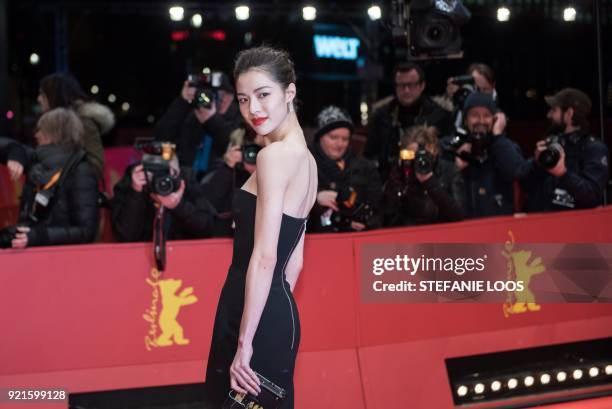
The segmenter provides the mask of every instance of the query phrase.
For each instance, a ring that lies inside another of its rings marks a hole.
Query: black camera
[[[351,224],[354,221],[368,226],[369,225],[374,214],[374,208],[368,203],[358,200],[357,192],[351,187],[345,187],[338,190],[337,202],[339,210],[330,216],[330,224],[333,224],[338,231],[352,231]]]
[[[261,150],[261,146],[254,143],[249,143],[244,145],[241,147],[243,162],[248,164],[255,165],[256,163],[256,158],[259,151]]]
[[[220,88],[222,79],[222,72],[208,72],[206,73],[189,75],[187,79],[189,86],[196,88],[195,98],[194,98],[193,103],[196,107],[210,109],[217,100],[218,98],[218,89]]]
[[[458,157],[467,162],[473,164],[481,164],[487,159],[487,149],[494,137],[492,133],[471,133],[462,128],[456,128],[455,135],[450,140],[444,150],[453,157]],[[464,143],[470,143],[472,147],[470,152],[456,152]]]
[[[400,166],[401,174],[404,179],[409,178],[411,174],[417,173],[425,175],[433,171],[435,162],[435,157],[425,149],[424,145],[420,144],[416,151],[409,149],[400,149]]]
[[[560,159],[562,147],[560,139],[558,135],[551,135],[546,140],[546,149],[541,152],[538,158],[538,161],[542,167],[546,169],[550,169],[554,168]]]
[[[475,81],[473,75],[462,75],[450,78],[451,83],[460,87],[454,94],[452,99],[455,106],[460,108],[463,107],[466,100],[469,95],[475,91]]]
[[[176,146],[170,142],[152,141],[136,142],[135,148],[143,153],[142,161],[143,167],[147,181],[146,190],[149,193],[159,194],[161,196],[167,196],[179,189],[181,180],[179,176],[172,175],[170,163],[175,154]]]

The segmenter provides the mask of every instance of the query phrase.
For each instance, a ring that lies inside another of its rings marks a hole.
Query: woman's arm
[[[245,303],[240,328],[237,353],[230,369],[231,381],[231,387],[235,390],[242,393],[249,392],[256,395],[259,391],[259,380],[249,366],[252,353],[252,342],[268,297],[276,263],[278,242],[282,220],[284,196],[291,175],[296,167],[295,162],[284,150],[279,144],[272,144],[260,152],[257,156],[257,202],[255,224],[254,246],[247,272],[245,294]]]

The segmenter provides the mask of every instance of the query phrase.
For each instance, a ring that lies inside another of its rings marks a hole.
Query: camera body
[[[482,163],[487,157],[487,149],[494,137],[492,133],[472,133],[462,128],[456,128],[455,134],[448,144],[447,150],[452,156],[456,156],[470,163],[475,164]],[[456,152],[464,143],[470,143],[472,146],[471,152]]]
[[[187,81],[190,87],[196,88],[195,97],[193,101],[194,106],[198,108],[203,108],[210,109],[217,100],[218,98],[218,90],[221,86],[222,74],[221,72],[207,72],[205,73],[188,75]]]
[[[262,148],[258,145],[254,143],[249,143],[242,145],[241,149],[242,155],[242,161],[247,164],[254,165],[256,164],[256,158],[258,153]]]
[[[452,99],[454,105],[460,109],[463,107],[466,100],[468,96],[476,90],[474,77],[469,74],[467,75],[462,75],[453,77],[450,79],[451,83],[460,87],[453,95]]]
[[[326,221],[322,220],[323,226],[333,225],[339,231],[353,231],[350,223],[354,221],[368,226],[375,213],[374,209],[369,203],[358,200],[358,193],[350,186],[346,187],[342,187],[337,190],[338,194],[336,201],[338,205],[339,210],[332,213]]]
[[[135,148],[143,153],[142,161],[143,167],[147,181],[146,192],[160,195],[161,196],[167,196],[179,189],[181,180],[179,176],[172,175],[170,163],[175,154],[176,146],[172,143],[156,141],[136,142]]]
[[[425,175],[433,171],[435,163],[435,157],[427,151],[424,145],[420,144],[416,151],[408,149],[400,149],[400,168],[403,179],[407,179],[413,174],[417,173]]]
[[[562,147],[560,137],[557,135],[550,135],[546,140],[546,149],[539,154],[538,161],[541,166],[546,169],[550,169],[554,168],[560,159],[560,154]]]

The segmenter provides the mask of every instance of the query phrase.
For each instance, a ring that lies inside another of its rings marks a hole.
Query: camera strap
[[[158,271],[162,272],[165,270],[166,260],[166,239],[164,231],[164,206],[160,206],[156,210],[156,214],[154,219],[153,232],[153,251],[156,264]]]

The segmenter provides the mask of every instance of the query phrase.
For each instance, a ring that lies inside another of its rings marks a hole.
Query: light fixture
[[[511,13],[509,8],[502,6],[497,9],[497,20],[500,22],[507,22],[510,18]]]
[[[568,7],[564,9],[563,13],[563,17],[564,21],[568,22],[572,22],[576,20],[576,17],[577,13],[575,8],[573,7]]]
[[[95,95],[98,94],[99,90],[99,87],[96,85],[92,85],[90,89],[91,94]]]
[[[126,112],[129,111],[130,107],[130,104],[128,102],[124,102],[121,107],[122,111]]]
[[[40,62],[40,58],[38,54],[36,53],[32,53],[29,58],[29,59],[31,65],[36,65]]]
[[[194,28],[198,28],[202,26],[203,20],[203,18],[201,14],[197,13],[191,17],[191,24]]]
[[[466,386],[462,385],[457,389],[457,395],[461,397],[466,396],[468,391],[468,389]]]
[[[562,371],[560,371],[559,373],[558,371],[556,378],[558,382],[563,382],[567,379],[567,375],[566,372]]]
[[[581,379],[583,375],[583,371],[581,369],[577,369],[573,371],[572,375],[575,380],[579,380]]]
[[[378,20],[382,17],[382,13],[381,8],[377,5],[373,5],[368,8],[367,12],[369,17],[372,21]]]
[[[524,378],[524,385],[528,387],[532,387],[535,381],[535,380],[533,376],[528,376]]]
[[[551,380],[551,376],[548,374],[542,374],[540,377],[540,383],[544,385],[545,385],[549,384]]]
[[[491,390],[495,392],[499,391],[500,390],[502,385],[501,382],[496,380],[491,383]]]
[[[169,15],[171,20],[174,21],[182,21],[184,17],[184,8],[179,6],[173,6],[169,8]]]
[[[109,94],[108,97],[108,102],[112,103],[116,102],[116,96],[113,94]]]
[[[593,378],[599,375],[599,369],[596,367],[591,367],[589,371],[589,376]]]
[[[612,375],[612,365],[608,365],[605,367],[605,371],[606,375]]]
[[[518,385],[518,380],[514,378],[511,378],[508,382],[507,384],[509,389],[515,389]]]
[[[250,10],[248,6],[243,5],[235,8],[235,11],[236,19],[241,21],[248,20],[250,15]]]
[[[480,383],[477,383],[474,388],[474,392],[477,394],[482,394],[484,392],[485,388],[484,384]]]
[[[304,20],[308,21],[312,21],[316,19],[316,13],[317,11],[315,7],[311,6],[304,6],[302,10],[302,15]]]

